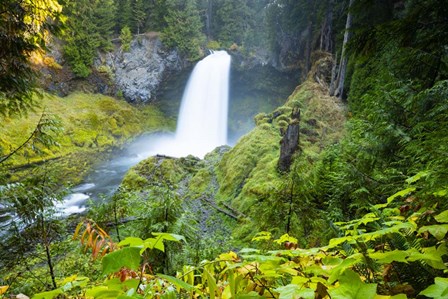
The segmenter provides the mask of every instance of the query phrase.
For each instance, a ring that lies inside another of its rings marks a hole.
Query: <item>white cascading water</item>
[[[198,62],[190,76],[187,86],[184,92],[181,104],[175,137],[171,142],[166,140],[157,146],[159,153],[177,157],[185,156],[190,154],[201,158],[216,147],[227,143],[227,124],[228,102],[229,78],[231,56],[225,51],[217,51]]]
[[[217,51],[206,57],[195,66],[183,95],[175,136],[150,136],[150,142],[135,142],[133,148],[128,149],[132,157],[127,156],[118,158],[104,165],[104,169],[99,169],[100,174],[96,178],[97,182],[83,184],[73,189],[73,193],[66,197],[63,202],[56,205],[61,215],[69,215],[73,213],[82,213],[85,209],[85,203],[95,189],[100,193],[113,192],[118,185],[128,168],[149,156],[160,154],[177,157],[192,155],[202,158],[209,152],[218,146],[227,144],[227,122],[229,77],[231,58],[226,51]],[[118,182],[111,181],[118,177]]]

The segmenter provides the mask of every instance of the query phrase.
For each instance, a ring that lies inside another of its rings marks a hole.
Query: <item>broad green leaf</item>
[[[79,278],[77,275],[71,275],[73,276],[66,277],[63,281],[59,283],[61,285],[60,289],[64,292],[70,291],[72,289],[79,286],[80,288],[87,286],[88,282],[89,282],[89,278],[80,276]]]
[[[437,222],[442,223],[448,223],[448,210],[445,211],[434,217],[435,218]]]
[[[340,279],[341,274],[342,274],[350,267],[358,262],[356,259],[351,258],[347,258],[339,265],[331,270],[331,274],[328,280],[328,281],[329,284],[333,284],[335,281]]]
[[[36,294],[31,298],[35,299],[52,299],[59,295],[63,293],[63,292],[60,288],[51,291],[43,292]]]
[[[141,238],[133,237],[127,237],[127,238],[123,240],[117,245],[122,246],[123,246],[127,245],[131,247],[134,247],[143,246],[143,240]]]
[[[180,242],[178,241],[186,241],[184,237],[184,236],[176,234],[168,233],[154,233],[154,232],[151,234],[157,237],[159,237],[163,240],[172,241]]]
[[[279,287],[274,290],[275,291],[279,293],[279,299],[293,299],[297,298],[312,299],[315,297],[314,290],[309,288],[302,288],[299,286],[295,284],[290,284],[285,286]]]
[[[260,251],[259,249],[249,248],[244,248],[239,251],[240,254],[249,253],[259,253]]]
[[[344,237],[334,238],[329,241],[329,245],[326,247],[329,249],[333,248],[345,242],[349,242],[354,241],[354,238],[351,236],[347,236],[349,237]]]
[[[228,260],[233,261],[238,259],[238,257],[236,253],[232,251],[228,251],[230,252],[220,254],[218,257],[219,260],[230,261]]]
[[[442,247],[437,248],[435,247],[428,247],[422,249],[422,252],[420,252],[413,248],[414,249],[407,250],[410,254],[407,260],[410,261],[417,261],[421,260],[424,261],[429,264],[434,268],[437,269],[446,269],[446,267],[444,263],[443,264],[442,256],[446,253],[446,249]]]
[[[363,283],[358,274],[351,270],[347,270],[339,277],[339,287],[332,289],[327,289],[332,299],[371,299],[375,298],[377,285],[375,284],[367,284]]]
[[[134,270],[138,269],[140,265],[141,256],[140,255],[140,248],[136,247],[126,247],[108,254],[104,256],[102,260],[103,274],[109,274],[114,273],[118,271],[123,267]]]
[[[411,187],[407,188],[398,192],[391,196],[387,198],[387,202],[389,203],[391,202],[398,197],[406,196],[408,194],[416,190],[416,188],[414,187]]]
[[[266,231],[262,231],[264,232],[260,232],[255,235],[252,239],[252,241],[257,241],[270,240],[271,238],[271,233]]]
[[[297,238],[290,236],[288,235],[290,234],[284,234],[278,239],[277,239],[273,241],[280,245],[286,242],[289,242],[297,244],[298,242]]]
[[[419,180],[424,177],[428,176],[431,173],[428,171],[420,171],[415,175],[405,180],[408,184],[414,183],[415,182]]]
[[[161,251],[164,252],[165,248],[163,241],[165,240],[170,241],[174,241],[178,242],[185,239],[183,236],[175,234],[165,233],[151,233],[156,237],[154,238],[149,238],[143,241],[143,247],[140,253],[141,253],[147,249],[156,249]]]
[[[431,298],[442,299],[448,298],[448,278],[436,277],[435,280],[435,284],[431,285],[418,294],[423,295]]]
[[[419,229],[418,232],[418,233],[422,233],[426,231],[427,231],[432,235],[438,240],[442,240],[444,238],[448,231],[448,224],[438,224],[436,225],[424,226]]]
[[[402,262],[406,263],[407,261],[406,259],[409,255],[407,251],[395,250],[391,251],[385,252],[377,252],[369,254],[369,257],[375,260],[379,263],[382,264],[386,264],[394,262]]]
[[[204,268],[204,273],[209,291],[209,295],[211,299],[214,299],[215,297],[215,292],[217,288],[216,281],[214,277],[212,276],[208,270]]]
[[[257,255],[243,255],[244,258],[249,261],[254,261],[262,263],[268,262],[272,262],[279,263],[285,261],[285,258],[276,256]]]
[[[443,189],[441,190],[440,190],[436,192],[433,193],[434,196],[443,197],[447,195],[448,193],[448,189]]]
[[[104,286],[100,286],[87,290],[86,295],[86,297],[91,297],[101,299],[108,299],[117,298],[124,293],[120,290],[112,290]]]
[[[388,295],[378,295],[378,294],[373,298],[376,299],[407,299],[407,296],[404,294],[400,294],[392,296]]]
[[[157,249],[163,252],[164,252],[165,247],[164,246],[163,239],[161,238],[149,238],[144,241],[144,245],[140,252],[141,255],[146,249]]]
[[[166,280],[176,286],[177,288],[184,289],[190,292],[191,291],[195,290],[195,288],[194,286],[189,284],[182,280],[175,277],[162,274],[157,274],[157,276]]]
[[[309,282],[310,280],[309,278],[301,276],[296,276],[292,278],[291,284],[296,284],[294,285],[302,286],[304,284]]]
[[[238,294],[236,295],[236,299],[254,299],[259,298],[257,299],[264,298],[266,297],[261,296],[256,292],[254,291],[252,291],[246,294]]]

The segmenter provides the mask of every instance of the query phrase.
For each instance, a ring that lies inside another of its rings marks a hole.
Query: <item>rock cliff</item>
[[[124,52],[119,48],[113,52],[101,55],[95,64],[96,68],[110,70],[111,78],[115,85],[117,92],[122,94],[125,99],[130,102],[150,102],[153,98],[162,81],[171,73],[180,71],[185,67],[186,63],[175,50],[168,50],[164,47],[156,34],[146,34],[138,36],[132,41],[129,52]]]

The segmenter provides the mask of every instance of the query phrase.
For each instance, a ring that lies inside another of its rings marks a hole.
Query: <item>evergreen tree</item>
[[[169,9],[172,5],[171,1],[159,0],[154,0],[149,2],[148,6],[149,16],[147,19],[147,28],[154,31],[161,31],[167,26],[167,22],[165,17],[168,13]]]
[[[98,49],[107,50],[111,48],[111,40],[114,26],[113,17],[115,9],[114,1],[108,0],[98,0],[94,1],[82,0],[77,0],[68,4],[64,8],[64,12],[68,17],[67,24],[68,28],[65,33],[64,38],[66,42],[64,49],[64,54],[67,60],[70,64],[75,75],[82,77],[87,77],[91,72],[90,68],[96,55]]]
[[[225,1],[221,0],[216,2],[216,15],[214,25],[214,30],[216,33],[218,39],[228,46],[235,43],[242,45],[248,30],[251,26],[251,22],[252,14],[247,4],[247,0],[231,0]]]
[[[199,12],[197,8],[197,4],[195,0],[180,1],[174,0],[166,1],[169,8],[165,17],[167,27],[163,29],[162,35],[162,39],[166,46],[171,47],[175,47],[190,60],[197,60],[200,56],[200,47],[204,41],[204,37],[202,31],[202,24],[200,18]]]
[[[123,50],[124,51],[126,52],[130,50],[130,44],[132,40],[132,34],[129,28],[129,27],[126,26],[121,29],[120,38]]]
[[[116,12],[116,25],[115,30],[116,32],[120,32],[122,28],[126,26],[131,29],[133,24],[132,19],[133,19],[132,6],[131,0],[115,0],[117,9]]]
[[[29,57],[34,51],[45,49],[46,37],[49,30],[55,32],[57,28],[55,25],[60,15],[61,7],[57,0],[39,1],[35,3],[31,1],[1,0],[0,5],[0,106],[0,115],[10,115],[20,113],[24,113],[35,104],[33,101],[33,96],[35,89],[35,78],[36,74],[30,64]]]
[[[134,0],[132,9],[133,15],[133,20],[135,31],[139,35],[142,30],[147,16],[146,13],[145,1],[141,0]]]
[[[99,48],[103,50],[111,50],[112,48],[111,39],[114,31],[115,23],[116,8],[115,4],[113,0],[95,0],[93,8],[93,17],[92,21],[95,27],[95,32],[100,39],[99,44]]]

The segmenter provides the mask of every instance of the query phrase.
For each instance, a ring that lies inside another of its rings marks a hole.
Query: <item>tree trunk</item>
[[[53,288],[54,289],[58,288],[57,287],[57,285],[55,279],[54,271],[51,257],[50,246],[49,244],[45,244],[46,258],[47,256],[47,262],[49,269],[52,282]]]
[[[332,35],[333,13],[333,1],[335,0],[328,0],[327,10],[325,18],[321,28],[320,49],[322,51],[331,52],[332,50]]]
[[[42,242],[45,248],[47,263],[49,270],[52,282],[53,289],[57,288],[53,266],[50,249],[50,242],[52,241],[49,241],[48,231],[45,226],[45,221],[43,216],[41,214],[40,218],[42,231]]]
[[[287,128],[287,129],[280,143],[281,147],[280,148],[280,157],[278,163],[278,167],[279,171],[284,172],[288,172],[292,163],[292,157],[299,147],[299,139],[300,117],[300,109],[294,109],[291,116],[291,121]]]
[[[212,39],[211,32],[212,13],[213,5],[213,0],[208,0],[208,3],[206,13],[206,31],[207,39],[210,40]]]
[[[347,17],[343,42],[341,56],[341,62],[340,62],[338,75],[336,81],[336,88],[334,94],[336,96],[339,98],[343,98],[344,87],[344,83],[346,75],[347,63],[346,51],[346,47],[351,35],[350,31],[352,26],[353,17],[350,11],[353,4],[354,0],[350,0],[349,4]]]
[[[311,68],[311,62],[312,42],[312,25],[313,25],[312,21],[309,21],[307,28],[307,36],[305,50],[305,70],[304,74],[308,74]]]
[[[336,53],[333,61],[333,65],[332,69],[330,85],[329,91],[329,95],[332,96],[334,95],[336,86],[337,66],[338,54]]]

